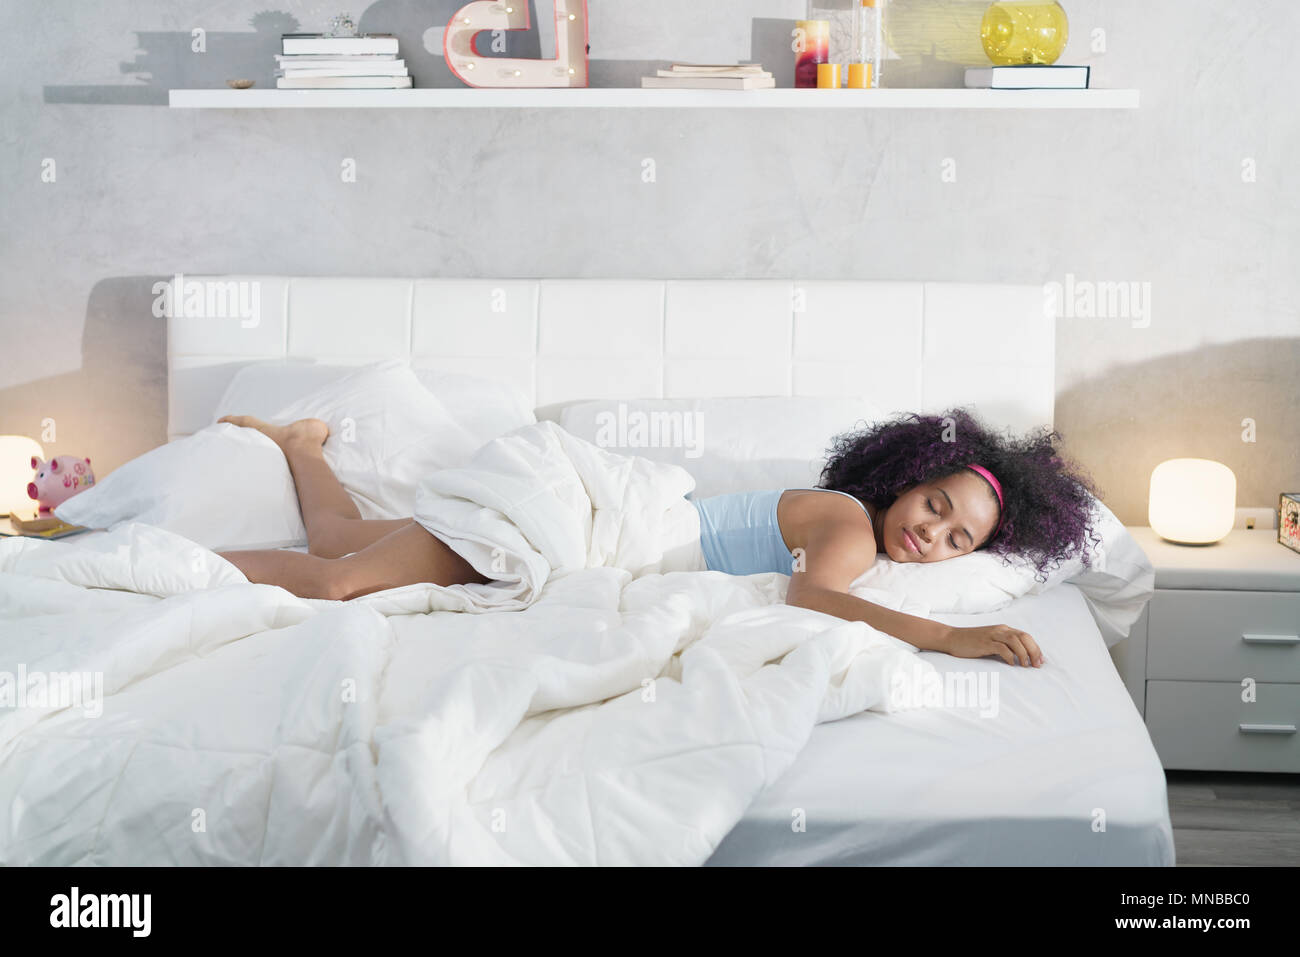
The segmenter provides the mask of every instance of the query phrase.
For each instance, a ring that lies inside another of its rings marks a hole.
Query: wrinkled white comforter
[[[341,603],[298,599],[279,587],[252,584],[220,556],[161,528],[133,523],[59,542],[0,540],[0,822],[0,864],[55,864],[699,864],[706,860],[758,793],[789,767],[816,723],[856,713],[917,706],[916,683],[935,672],[910,646],[870,627],[783,605],[785,576],[730,577],[714,572],[644,573],[655,550],[655,505],[681,499],[679,470],[596,450],[546,423],[526,428],[422,496],[424,516],[462,516],[461,534],[517,574],[504,592],[480,594],[419,584]],[[512,469],[541,455],[524,529],[510,521]],[[61,673],[84,674],[81,699],[51,700]],[[492,611],[496,598],[521,610]]]

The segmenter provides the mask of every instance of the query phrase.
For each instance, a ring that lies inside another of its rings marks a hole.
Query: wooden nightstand
[[[1276,529],[1233,530],[1225,540],[1210,546],[1180,546],[1162,540],[1148,526],[1127,528],[1155,567],[1155,594],[1127,640],[1112,648],[1113,658],[1143,717],[1165,769],[1300,772],[1300,569],[1300,555],[1277,542]],[[1255,701],[1245,700],[1248,681],[1253,683]]]

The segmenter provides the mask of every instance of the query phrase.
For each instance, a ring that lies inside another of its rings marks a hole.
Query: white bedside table
[[[1162,540],[1149,527],[1127,527],[1155,567],[1155,594],[1127,640],[1112,648],[1112,656],[1144,719],[1165,769],[1300,772],[1300,578],[1300,555],[1277,542],[1276,529],[1234,529],[1225,540],[1209,546],[1180,546]],[[1255,701],[1245,700],[1247,679],[1253,681]]]

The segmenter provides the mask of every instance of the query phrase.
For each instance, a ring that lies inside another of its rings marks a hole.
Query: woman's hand
[[[945,652],[956,657],[975,658],[997,655],[1009,664],[1015,665],[1018,658],[1020,665],[1041,667],[1044,659],[1041,651],[1031,636],[1024,632],[1004,624],[976,627],[951,627],[946,642]]]

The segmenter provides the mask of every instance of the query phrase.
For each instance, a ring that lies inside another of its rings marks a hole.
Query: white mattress
[[[933,616],[952,624],[1009,623],[1036,638],[1047,660],[1041,669],[1012,667],[991,658],[968,660],[922,651],[940,672],[985,671],[998,673],[999,711],[996,717],[980,717],[977,709],[924,709],[888,715],[865,713],[816,727],[792,768],[756,800],[709,860],[710,865],[1088,865],[1173,866],[1175,857],[1163,770],[1142,719],[1114,667],[1080,591],[1068,584],[1020,600],[1001,612],[980,616]]]

